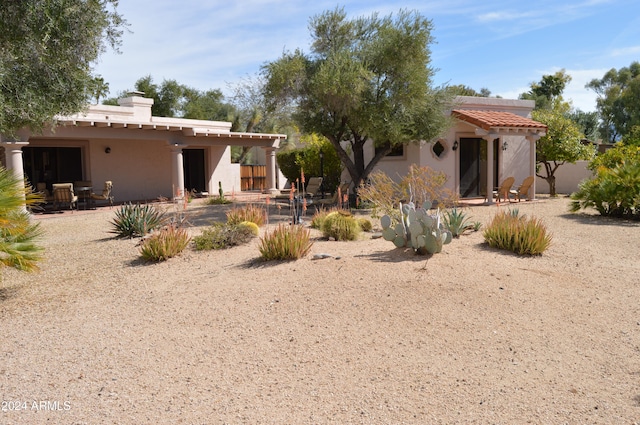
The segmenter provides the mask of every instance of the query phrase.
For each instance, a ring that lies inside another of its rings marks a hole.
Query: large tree
[[[598,96],[596,101],[597,109],[602,120],[600,132],[610,143],[615,143],[631,131],[634,126],[640,125],[640,62],[635,61],[628,67],[624,67],[619,70],[611,69],[600,79],[594,79],[585,86],[595,91]]]
[[[294,117],[304,133],[320,133],[331,142],[356,187],[365,179],[379,161],[396,146],[432,140],[441,134],[449,121],[443,112],[449,105],[450,96],[446,90],[432,87],[432,78],[434,71],[430,66],[430,51],[432,23],[417,12],[401,11],[395,16],[380,18],[376,15],[349,20],[342,7],[313,17],[310,21],[312,41],[311,51],[308,55],[299,50],[284,53],[281,58],[264,66],[263,70],[266,81],[265,96],[274,105],[291,102],[297,107]],[[378,150],[369,162],[365,162],[365,143],[370,139]]]
[[[568,75],[564,69],[563,69],[553,74],[543,75],[540,81],[531,83],[529,91],[520,95],[520,99],[535,100],[535,109],[553,109],[555,100],[562,100],[562,94],[567,85],[572,79],[570,75]]]
[[[116,10],[118,0],[21,0],[17,1],[4,1],[0,7],[0,132],[11,137],[19,128],[28,127],[38,132],[58,114],[71,114],[81,111],[95,94],[96,82],[92,73],[92,66],[108,45],[117,50],[122,32],[126,23]]]
[[[560,166],[566,163],[574,163],[578,160],[584,160],[591,159],[594,154],[594,148],[591,144],[586,145],[581,143],[583,135],[576,123],[566,116],[568,105],[560,102],[555,102],[555,106],[551,109],[538,109],[533,111],[532,115],[534,119],[547,125],[547,134],[536,142],[536,161],[539,165],[536,175],[546,180],[549,185],[550,196],[556,196],[556,178],[555,173]]]

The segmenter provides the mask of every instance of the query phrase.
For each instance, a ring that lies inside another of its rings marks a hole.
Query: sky
[[[123,36],[119,54],[110,49],[102,55],[94,70],[109,83],[111,97],[133,89],[136,80],[150,74],[156,84],[168,79],[201,90],[218,89],[230,96],[233,88],[245,79],[255,77],[263,64],[277,60],[283,52],[298,49],[309,53],[311,41],[309,19],[339,6],[344,8],[349,18],[394,15],[401,9],[415,10],[433,22],[432,67],[436,69],[434,85],[465,85],[477,90],[488,88],[492,95],[515,99],[543,76],[564,69],[573,79],[564,91],[564,98],[583,111],[595,111],[596,94],[584,86],[594,78],[601,79],[610,68],[620,69],[640,60],[640,3],[636,0],[430,0],[365,0],[336,2],[323,0],[121,0],[118,9],[130,25]]]

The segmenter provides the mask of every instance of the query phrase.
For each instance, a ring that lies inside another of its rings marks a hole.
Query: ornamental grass
[[[273,231],[266,234],[260,239],[259,250],[261,254],[261,258],[266,261],[275,260],[296,260],[306,256],[314,243],[310,239],[310,231],[299,225],[287,225],[280,223]]]
[[[190,241],[190,237],[187,231],[183,228],[172,225],[163,228],[143,241],[140,247],[140,252],[143,258],[148,261],[164,261],[181,253],[188,245]]]
[[[496,214],[483,233],[485,241],[492,247],[499,249],[508,250],[520,255],[541,255],[550,245],[552,238],[545,225],[541,220],[534,217],[528,218],[525,216],[521,216],[515,211],[501,211]]]
[[[267,219],[267,213],[265,208],[252,204],[248,204],[241,207],[235,207],[226,213],[227,223],[232,224],[238,224],[245,221],[252,222],[259,226],[264,225]]]

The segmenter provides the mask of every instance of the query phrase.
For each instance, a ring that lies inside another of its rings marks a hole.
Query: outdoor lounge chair
[[[68,204],[70,209],[73,210],[74,203],[77,206],[78,197],[74,192],[72,183],[60,183],[56,184],[53,184],[53,197],[54,209],[58,209],[59,204]]]
[[[493,191],[493,198],[500,202],[501,200],[505,201],[509,200],[509,194],[515,180],[515,177],[507,177],[502,183],[499,188]]]
[[[526,196],[528,200],[531,199],[528,193],[534,181],[534,176],[529,176],[524,179],[522,184],[515,190],[513,189],[509,191],[510,195],[513,195],[519,202],[523,196]]]
[[[323,180],[323,178],[321,177],[310,177],[305,190],[306,197],[315,197],[321,194],[321,188]]]
[[[113,186],[112,181],[105,181],[104,187],[102,193],[100,194],[92,193],[91,195],[91,199],[94,200],[99,200],[108,201],[110,206],[113,206],[114,196],[113,198],[112,192],[112,188]]]

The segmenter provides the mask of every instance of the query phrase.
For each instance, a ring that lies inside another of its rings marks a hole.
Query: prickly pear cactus
[[[381,217],[381,225],[383,229],[382,235],[384,239],[393,242],[396,247],[412,247],[417,254],[434,254],[442,251],[443,245],[450,243],[452,239],[452,235],[450,231],[446,230],[442,222],[439,210],[434,214],[429,214],[429,210],[433,204],[427,201],[420,208],[416,209],[414,203],[400,204],[400,222],[394,224],[391,218],[387,215]]]

